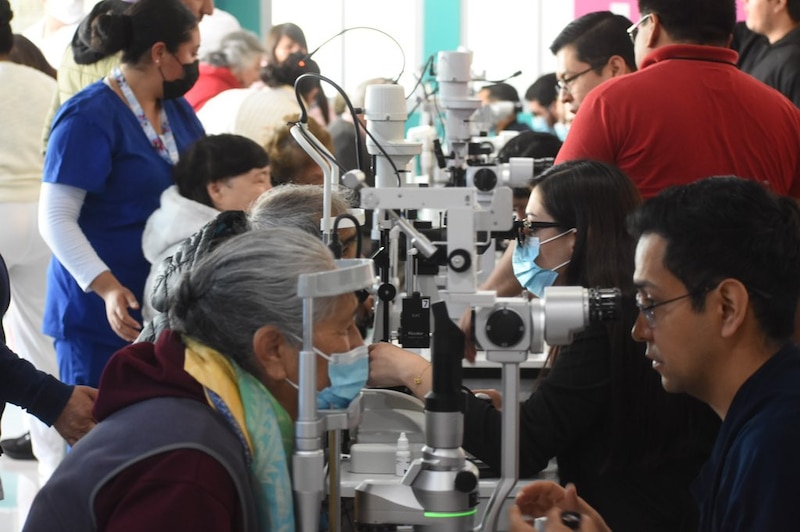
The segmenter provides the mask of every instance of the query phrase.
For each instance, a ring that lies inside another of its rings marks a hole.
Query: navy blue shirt
[[[735,396],[722,425],[711,457],[698,476],[692,488],[701,511],[700,532],[720,531],[729,532],[764,530],[797,530],[797,504],[800,499],[797,494],[797,484],[800,473],[800,351],[794,343],[788,343],[772,357],[744,383]]]
[[[38,370],[29,362],[20,358],[6,347],[2,326],[2,317],[7,309],[10,301],[10,291],[8,273],[2,257],[0,257],[0,417],[7,401],[24,408],[50,426],[62,412],[72,393],[73,387],[63,384],[52,376]]]

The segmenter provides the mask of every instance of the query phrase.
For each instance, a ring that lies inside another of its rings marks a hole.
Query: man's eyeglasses
[[[646,305],[642,301],[642,293],[636,293],[636,306],[646,319],[650,328],[654,328],[656,324],[655,309],[662,306],[687,298],[706,293],[710,290],[706,288],[694,291],[680,296],[663,301]]]
[[[564,92],[570,93],[571,88],[571,84],[580,77],[596,68],[593,66],[591,66],[585,70],[578,73],[572,76],[557,80],[556,89],[557,93]]]
[[[639,26],[646,20],[652,16],[652,13],[650,13],[645,15],[637,22],[632,25],[626,30],[631,40],[631,42],[635,44],[636,39],[639,30]]]

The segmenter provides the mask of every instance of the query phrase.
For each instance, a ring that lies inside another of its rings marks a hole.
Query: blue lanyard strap
[[[150,122],[147,118],[142,107],[136,98],[132,90],[123,76],[119,67],[115,67],[111,73],[120,88],[129,106],[139,122],[142,129],[151,145],[157,152],[161,158],[165,160],[168,164],[173,165],[177,163],[179,159],[179,155],[175,139],[173,134],[163,104],[159,112],[159,115],[161,123],[162,135],[158,135]]]

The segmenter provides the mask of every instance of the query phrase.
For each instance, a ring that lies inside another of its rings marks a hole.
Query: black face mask
[[[182,64],[183,72],[183,77],[173,81],[168,81],[164,80],[162,83],[163,87],[163,99],[167,100],[181,97],[192,88],[198,79],[199,75],[199,61],[197,60],[188,64]]]

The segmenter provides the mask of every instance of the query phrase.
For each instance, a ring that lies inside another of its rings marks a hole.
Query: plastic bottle
[[[405,432],[401,432],[401,434],[397,440],[395,474],[400,477],[404,476],[410,465],[410,449],[408,440]]]

